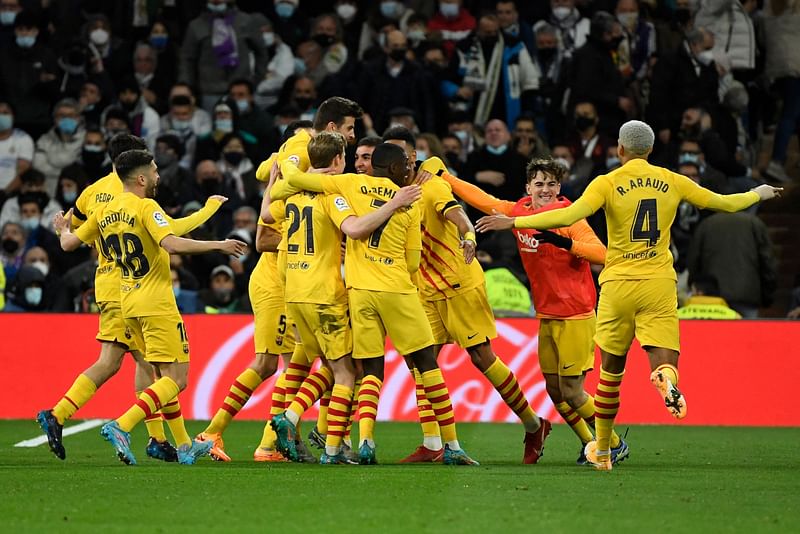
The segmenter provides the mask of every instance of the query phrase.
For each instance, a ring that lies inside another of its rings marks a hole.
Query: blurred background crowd
[[[231,199],[211,221],[192,234],[199,239],[235,236],[252,244],[264,185],[255,179],[255,168],[280,146],[288,125],[313,116],[319,103],[334,94],[358,101],[367,113],[357,126],[358,139],[381,135],[390,125],[405,125],[417,135],[418,160],[438,155],[456,175],[503,199],[515,200],[524,195],[526,161],[552,155],[570,170],[561,193],[574,200],[593,178],[617,167],[616,133],[622,122],[635,117],[651,123],[658,139],[651,161],[677,171],[718,192],[742,192],[765,180],[788,185],[788,198],[771,213],[712,214],[682,205],[673,227],[673,251],[683,290],[689,290],[692,275],[713,276],[724,299],[744,317],[800,315],[795,275],[800,271],[796,231],[800,213],[792,185],[798,173],[796,139],[800,126],[800,0],[405,0],[236,0],[0,0],[0,282],[6,311],[92,312],[96,251],[86,248],[75,254],[62,254],[51,226],[53,213],[71,208],[83,188],[111,171],[105,143],[114,134],[127,131],[144,138],[155,156],[161,178],[157,200],[171,216],[182,216],[200,208],[210,194],[223,194]],[[254,252],[231,260],[220,256],[172,257],[173,285],[182,312],[248,312],[247,279],[258,258]],[[511,233],[481,236],[481,259],[497,294],[510,294],[510,307],[524,314],[525,283]],[[602,212],[589,221],[602,240],[606,238]],[[355,170],[355,147],[350,147],[348,170]]]

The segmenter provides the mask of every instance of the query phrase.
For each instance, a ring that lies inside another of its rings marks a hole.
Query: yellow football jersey
[[[421,250],[420,221],[420,210],[415,204],[408,208],[396,211],[387,221],[366,238],[361,240],[347,239],[345,261],[345,276],[347,287],[352,288],[398,293],[416,293],[417,289],[411,279],[406,260],[406,250]],[[291,184],[292,177],[305,177],[327,194],[338,194],[344,197],[357,216],[362,216],[378,209],[395,195],[399,187],[387,178],[359,174],[325,175],[302,173],[296,170],[282,167],[285,176]]]
[[[341,249],[342,233],[340,229],[342,223],[346,218],[356,215],[343,196],[337,195],[327,195],[319,193],[304,192],[292,196],[285,202],[286,225],[286,250],[287,254],[286,277],[286,301],[296,303],[336,304],[346,301],[347,296],[345,286],[341,276]]]
[[[421,212],[421,229],[422,251],[420,267],[416,275],[416,280],[421,292],[422,297],[428,300],[437,300],[451,297],[462,291],[477,287],[484,283],[484,275],[482,269],[477,261],[466,264],[460,244],[461,240],[457,226],[446,219],[444,214],[453,209],[461,209],[453,196],[451,186],[441,178],[436,177],[422,185]]]
[[[668,278],[676,280],[670,246],[670,230],[680,201],[685,200],[698,207],[726,211],[736,211],[747,208],[759,200],[758,193],[752,192],[729,195],[720,195],[701,187],[687,177],[650,164],[645,159],[633,159],[611,173],[599,176],[590,183],[582,195],[572,206],[539,214],[516,218],[515,227],[543,229],[559,227],[585,217],[601,208],[605,209],[608,232],[608,249],[605,266],[599,278],[601,283],[611,280]]]
[[[301,130],[283,143],[277,152],[277,156],[279,164],[286,161],[290,161],[301,170],[306,172],[310,167],[310,160],[308,154],[307,146],[311,139],[311,135],[305,130]],[[256,174],[257,179],[264,182],[269,181],[269,174],[274,161],[274,157],[270,157],[259,165]]]
[[[86,243],[102,239],[105,249],[118,265],[121,277],[118,283],[123,317],[131,317],[171,315],[178,312],[173,292],[168,253],[160,245],[161,241],[173,232],[168,219],[158,204],[153,199],[143,199],[130,192],[123,192],[106,204],[104,209],[96,210],[85,224],[76,231],[76,236]]]

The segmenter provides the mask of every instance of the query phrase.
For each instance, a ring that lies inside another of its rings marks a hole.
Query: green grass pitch
[[[482,465],[478,468],[392,464],[416,447],[421,436],[417,424],[379,423],[376,428],[379,466],[327,466],[296,464],[255,464],[251,458],[263,427],[259,423],[234,421],[225,435],[226,449],[235,461],[225,464],[202,458],[195,467],[160,463],[144,457],[145,434],[142,424],[133,434],[138,467],[127,467],[118,462],[110,446],[100,438],[98,427],[66,438],[67,461],[58,461],[45,447],[15,448],[14,443],[40,435],[34,421],[1,421],[0,426],[0,515],[4,532],[341,532],[610,532],[797,532],[800,519],[800,484],[798,480],[800,429],[633,426],[628,436],[632,456],[609,474],[575,466],[578,442],[565,424],[554,427],[539,466],[521,466],[521,426],[500,424],[459,424],[460,442]],[[202,431],[204,422],[188,422],[190,433]],[[304,422],[304,434],[313,424]]]

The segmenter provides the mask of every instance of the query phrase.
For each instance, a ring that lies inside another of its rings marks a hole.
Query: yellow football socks
[[[138,400],[132,407],[116,420],[120,428],[124,431],[130,432],[133,427],[144,419],[158,412],[166,403],[170,401],[178,395],[180,389],[175,381],[168,377],[161,377],[149,387],[143,391]]]
[[[159,442],[163,442],[167,440],[164,429],[163,420],[160,411],[144,418],[144,422],[146,426],[149,437],[153,438]],[[137,401],[142,393],[143,392],[139,390],[136,394]]]
[[[353,423],[356,417],[358,412],[357,405],[358,394],[360,389],[361,384],[361,380],[360,378],[355,381],[353,392],[353,405],[350,411],[350,416],[349,416],[343,440],[348,446],[351,446],[351,432]]]
[[[226,397],[205,431],[212,434],[223,433],[233,418],[244,406],[256,388],[261,384],[262,380],[255,370],[248,368],[237,377],[232,384]]]
[[[588,424],[591,420],[591,424],[595,424],[595,401],[593,397],[587,394],[588,398],[586,402],[574,411]],[[620,440],[619,435],[612,429],[610,439],[610,444],[611,448],[615,448],[619,446]]]
[[[538,430],[540,424],[538,415],[533,410],[530,406],[513,373],[498,356],[495,360],[489,367],[484,374],[494,387],[508,407],[520,418],[527,432],[532,433]]]
[[[97,389],[93,381],[83,374],[80,374],[66,393],[54,407],[52,411],[59,423],[63,425],[69,418],[93,396]]]
[[[329,406],[327,412],[327,429],[325,447],[327,455],[337,455],[341,449],[342,440],[349,420],[352,403],[353,389],[335,383],[331,393]]]
[[[424,446],[431,450],[440,450],[442,447],[441,435],[438,422],[432,407],[425,394],[425,388],[422,379],[422,374],[414,367],[413,374],[415,380],[418,414],[423,433],[423,442]]]
[[[359,442],[362,443],[366,441],[371,447],[375,447],[374,438],[374,428],[378,407],[382,381],[373,375],[366,375],[362,380],[358,398],[359,424]]]
[[[275,383],[271,399],[271,404],[269,417],[264,427],[261,440],[259,447],[267,449],[274,449],[277,437],[270,423],[272,416],[279,414],[284,412],[285,408],[284,400],[285,396],[284,392],[285,374],[283,371],[278,377]]]
[[[579,438],[584,445],[593,439],[592,433],[586,421],[567,403],[563,401],[555,405],[556,409],[565,421]]]
[[[620,401],[620,389],[624,372],[617,374],[610,373],[601,368],[600,375],[594,402],[595,406],[595,411],[597,446],[598,456],[602,458],[610,454],[610,441],[616,415],[619,409]]]
[[[287,407],[293,400],[303,382],[308,375],[311,368],[302,345],[296,345],[289,364],[286,370],[284,380],[284,403]]]
[[[300,418],[316,401],[322,397],[323,393],[331,387],[333,382],[333,376],[331,371],[326,367],[322,366],[318,370],[311,374],[304,380],[292,402],[286,410],[286,416],[296,426]]]
[[[332,391],[331,389],[327,389],[320,398],[317,423],[316,426],[318,432],[323,435],[326,435],[328,431],[328,412]]]
[[[183,445],[191,445],[192,441],[186,430],[184,419],[182,416],[180,405],[177,396],[174,399],[163,406],[161,412],[169,427],[175,441],[175,446],[179,447]]]
[[[458,444],[456,428],[453,409],[448,389],[445,383],[440,369],[436,368],[422,373],[422,380],[424,385],[426,397],[431,404],[439,425],[442,438],[445,443],[449,445],[452,450],[460,450],[460,445]]]

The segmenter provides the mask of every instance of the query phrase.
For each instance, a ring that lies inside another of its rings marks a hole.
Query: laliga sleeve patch
[[[157,211],[153,213],[153,218],[155,222],[159,227],[163,227],[168,226],[168,222],[162,212]]]
[[[346,211],[351,210],[351,209],[347,202],[345,198],[339,196],[335,198],[334,203],[338,211],[342,212]]]
[[[297,155],[292,155],[288,157],[287,160],[292,162],[293,164],[297,166],[300,162],[300,157]]]

